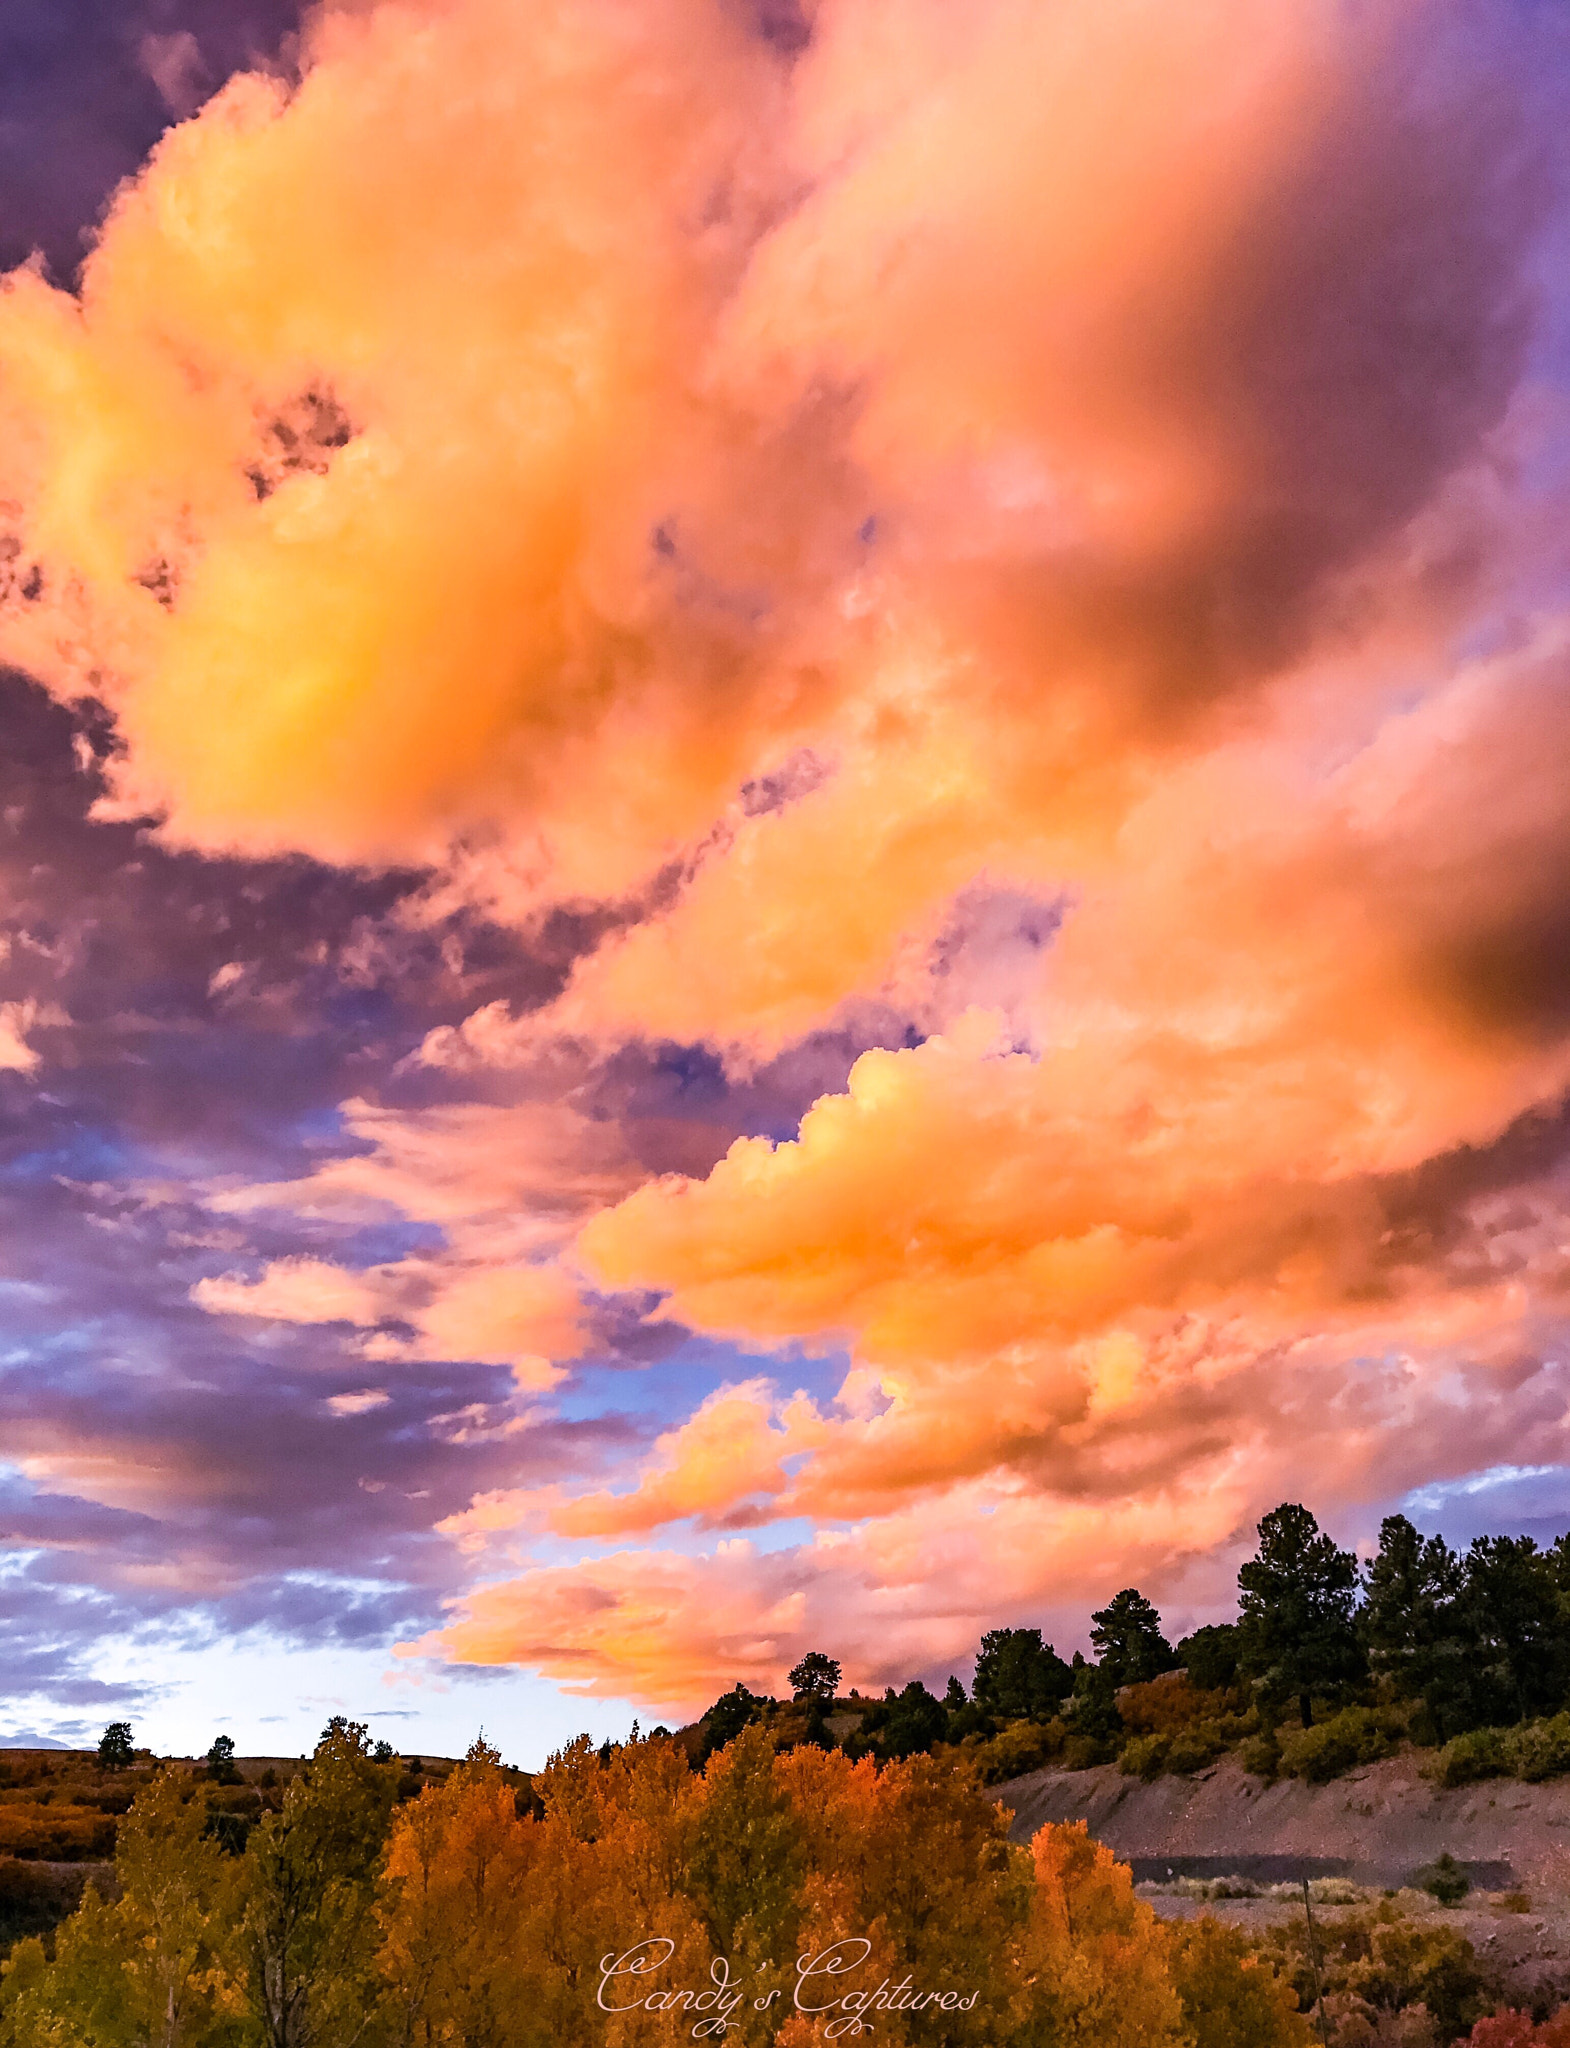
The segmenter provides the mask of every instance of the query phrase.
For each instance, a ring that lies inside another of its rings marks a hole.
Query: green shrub
[[[1133,1737],[1125,1744],[1119,1759],[1120,1770],[1126,1775],[1137,1776],[1147,1781],[1154,1779],[1164,1768],[1174,1738],[1168,1733],[1156,1732]]]
[[[1432,1776],[1442,1786],[1453,1787],[1494,1776],[1506,1775],[1509,1767],[1505,1744],[1506,1731],[1495,1728],[1481,1728],[1458,1736],[1446,1743],[1439,1753],[1432,1768]]]
[[[1392,1747],[1389,1714],[1362,1707],[1352,1707],[1309,1729],[1290,1735],[1281,1745],[1280,1771],[1316,1783],[1325,1782],[1346,1770],[1387,1755]]]
[[[1449,1853],[1445,1851],[1433,1864],[1417,1874],[1417,1886],[1445,1906],[1454,1906],[1467,1896],[1471,1888],[1470,1881],[1463,1869]]]
[[[1016,1721],[980,1746],[975,1753],[982,1782],[988,1785],[999,1784],[1041,1768],[1054,1759],[1062,1747],[1064,1727],[1060,1721],[1043,1725],[1028,1721]]]
[[[1502,1745],[1509,1774],[1528,1782],[1538,1782],[1570,1771],[1570,1712],[1562,1712],[1550,1719],[1533,1721],[1509,1731]]]
[[[1266,1728],[1242,1744],[1239,1755],[1243,1768],[1252,1775],[1267,1779],[1274,1779],[1281,1767],[1281,1746],[1274,1729]]]
[[[1215,1720],[1205,1720],[1180,1730],[1174,1735],[1165,1762],[1166,1770],[1176,1774],[1188,1774],[1207,1768],[1228,1746],[1222,1729]]]

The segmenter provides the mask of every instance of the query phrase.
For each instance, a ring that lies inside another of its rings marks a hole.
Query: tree
[[[373,1912],[377,1895],[376,1874],[395,1794],[395,1772],[371,1758],[365,1725],[335,1715],[324,1730],[309,1771],[292,1779],[281,1811],[268,1814],[251,1833],[244,1858],[245,1906],[240,1941],[251,2010],[267,2048],[313,2048],[330,2041],[334,2048],[353,2048],[371,2026],[377,2001]]]
[[[1208,1913],[1194,1922],[1177,1922],[1168,1927],[1170,1966],[1186,2022],[1196,2048],[1311,2048],[1311,2033],[1292,1986],[1259,1955],[1241,1930],[1224,1926]]]
[[[1050,1644],[1044,1644],[1039,1629],[1000,1629],[987,1632],[982,1639],[972,1691],[976,1704],[995,1719],[1049,1718],[1072,1689],[1073,1673]]]
[[[765,1702],[754,1694],[740,1680],[730,1691],[722,1695],[702,1717],[703,1740],[699,1760],[701,1764],[716,1751],[724,1748],[761,1715]]]
[[[1400,1697],[1423,1700],[1434,1723],[1431,1733],[1442,1741],[1471,1723],[1469,1703],[1476,1690],[1477,1636],[1470,1624],[1464,1596],[1467,1578],[1461,1561],[1440,1536],[1424,1538],[1407,1518],[1396,1514],[1381,1522],[1379,1551],[1366,1570],[1364,1603],[1357,1618],[1358,1631],[1374,1674],[1387,1680]]]
[[[1161,1631],[1160,1616],[1153,1604],[1133,1587],[1118,1592],[1103,1610],[1093,1612],[1090,1638],[1102,1670],[1114,1688],[1150,1680],[1177,1666],[1177,1657]]]
[[[1558,1580],[1560,1560],[1556,1551],[1540,1552],[1531,1537],[1483,1536],[1474,1539],[1466,1556],[1466,1609],[1505,1714],[1524,1719],[1557,1711],[1570,1687],[1570,1632],[1565,1625]]]
[[[234,1867],[205,1835],[206,1800],[187,1797],[190,1780],[166,1767],[138,1796],[120,1826],[115,1859],[121,1897],[109,1904],[89,1885],[81,1909],[60,1927],[53,1962],[37,1970],[24,1960],[24,1982],[9,2014],[9,2039],[23,2048],[66,2048],[207,2048],[229,2038],[239,2015],[239,1991],[225,1967],[223,1953],[234,1910]]]
[[[1235,1622],[1202,1626],[1176,1645],[1176,1653],[1193,1686],[1202,1691],[1224,1690],[1233,1684],[1237,1675],[1240,1653],[1239,1630]]]
[[[1286,1502],[1258,1523],[1259,1552],[1239,1570],[1242,1667],[1260,1682],[1267,1698],[1278,1703],[1296,1697],[1303,1727],[1312,1726],[1312,1695],[1317,1691],[1332,1691],[1357,1678],[1365,1667],[1352,1616],[1359,1568],[1353,1554],[1339,1550],[1306,1507]]]
[[[110,1771],[118,1771],[129,1767],[135,1762],[131,1724],[117,1720],[107,1725],[99,1742],[97,1756],[100,1768]]]
[[[968,1704],[964,1688],[958,1677],[952,1674],[948,1678],[944,1701],[945,1708],[952,1712],[962,1709]]]
[[[877,1750],[884,1758],[904,1758],[930,1751],[934,1744],[942,1741],[947,1731],[947,1715],[943,1706],[920,1681],[911,1681],[889,1705],[887,1717],[877,1735]]]
[[[214,1740],[204,1760],[209,1778],[221,1785],[233,1785],[242,1782],[242,1776],[235,1764],[235,1745],[233,1739],[226,1734],[220,1734]]]
[[[1131,1872],[1080,1823],[1043,1826],[1030,1843],[1034,1876],[1021,1959],[1024,1988],[1016,2025],[1008,2040],[1024,2048],[1177,2048],[1187,2041],[1182,2010],[1168,1966],[1165,1934],[1151,1907],[1134,1897]]]
[[[791,1688],[793,1699],[799,1702],[815,1699],[830,1703],[836,1697],[842,1676],[840,1663],[823,1653],[815,1651],[807,1654],[789,1673],[787,1681]]]

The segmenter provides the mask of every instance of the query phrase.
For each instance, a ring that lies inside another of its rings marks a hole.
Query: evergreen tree
[[[1044,1644],[1039,1629],[997,1629],[983,1636],[972,1691],[977,1706],[996,1719],[1050,1718],[1069,1693],[1074,1674],[1049,1644]]]
[[[1187,1671],[1190,1682],[1200,1691],[1224,1690],[1233,1684],[1237,1675],[1240,1656],[1240,1632],[1236,1623],[1204,1625],[1175,1646],[1179,1662]]]
[[[700,1764],[716,1751],[724,1748],[762,1714],[765,1704],[763,1699],[753,1693],[739,1680],[730,1691],[722,1695],[702,1717],[703,1741],[699,1759]]]
[[[947,1715],[943,1706],[920,1681],[911,1681],[889,1705],[889,1711],[877,1741],[878,1753],[885,1758],[904,1758],[930,1751],[935,1744],[942,1741],[947,1731]]]
[[[1360,1676],[1365,1666],[1353,1619],[1358,1570],[1354,1554],[1339,1550],[1306,1507],[1286,1502],[1258,1524],[1259,1552],[1239,1570],[1242,1669],[1260,1681],[1267,1700],[1279,1705],[1295,1697],[1303,1727],[1312,1726],[1312,1697],[1315,1692],[1333,1692]]]
[[[840,1663],[820,1651],[807,1654],[788,1674],[787,1682],[791,1687],[793,1699],[800,1702],[815,1698],[832,1702],[838,1691],[842,1674]]]
[[[131,1766],[134,1761],[134,1752],[131,1725],[122,1721],[115,1721],[107,1725],[98,1744],[97,1758],[100,1768],[111,1771],[118,1771]]]
[[[1531,1537],[1481,1536],[1473,1540],[1466,1557],[1466,1605],[1470,1623],[1481,1645],[1481,1657],[1497,1696],[1496,1719],[1526,1718],[1553,1713],[1564,1704],[1570,1685],[1570,1644],[1558,1581],[1559,1559],[1555,1551],[1541,1552]]]
[[[1382,1521],[1379,1552],[1366,1571],[1364,1603],[1358,1617],[1358,1631],[1375,1675],[1386,1678],[1401,1697],[1423,1700],[1433,1723],[1432,1732],[1440,1741],[1472,1724],[1479,1643],[1465,1596],[1466,1575],[1461,1561],[1440,1536],[1424,1538],[1406,1517],[1397,1515]]]
[[[1093,1612],[1090,1638],[1104,1676],[1113,1688],[1144,1682],[1176,1667],[1178,1659],[1161,1631],[1159,1613],[1152,1603],[1133,1587],[1118,1592],[1103,1610]]]

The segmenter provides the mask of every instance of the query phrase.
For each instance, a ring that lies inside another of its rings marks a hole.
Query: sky
[[[410,1753],[460,1754],[479,1728],[525,1766],[573,1735],[686,1719],[737,1680],[767,1692],[812,1648],[863,1688],[967,1674],[985,1628],[1037,1624],[1065,1651],[1124,1584],[1156,1598],[1172,1634],[1225,1615],[1259,1515],[1295,1498],[1365,1554],[1391,1511],[1450,1536],[1570,1527],[1570,293],[1563,11],[1526,0],[966,0],[339,0],[306,12],[267,0],[23,0],[0,27],[0,616],[0,1741],[87,1742],[113,1717],[160,1750],[298,1754],[342,1711]]]

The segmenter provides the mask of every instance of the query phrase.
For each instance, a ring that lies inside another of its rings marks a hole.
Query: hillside
[[[1015,1811],[1014,1838],[1024,1842],[1043,1822],[1085,1819],[1092,1833],[1135,1867],[1136,1876],[1247,1874],[1270,1880],[1333,1875],[1376,1887],[1399,1887],[1443,1852],[1472,1867],[1473,1882],[1490,1889],[1570,1883],[1570,1778],[1533,1785],[1497,1778],[1446,1790],[1424,1777],[1408,1753],[1367,1765],[1320,1786],[1285,1777],[1271,1783],[1247,1773],[1230,1757],[1193,1776],[1164,1775],[1146,1783],[1109,1765],[1080,1771],[1041,1769],[997,1787],[996,1797]]]

